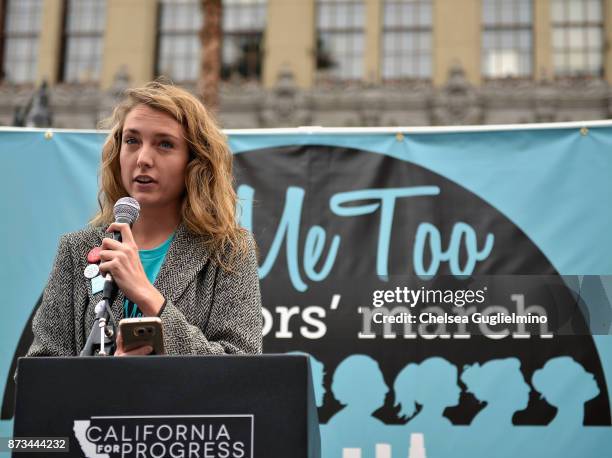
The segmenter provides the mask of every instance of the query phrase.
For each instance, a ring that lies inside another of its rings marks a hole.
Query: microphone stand
[[[79,356],[108,356],[114,354],[116,345],[114,328],[116,324],[110,307],[111,301],[114,297],[117,291],[116,286],[109,273],[107,275],[103,291],[103,298],[95,307],[96,316],[89,335],[84,347]],[[93,348],[97,345],[98,349]]]

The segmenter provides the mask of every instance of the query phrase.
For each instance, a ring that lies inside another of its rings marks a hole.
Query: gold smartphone
[[[150,345],[153,349],[152,355],[164,355],[165,353],[161,318],[155,317],[142,317],[140,318],[130,318],[122,319],[119,323],[119,327],[123,340],[123,344],[126,351],[145,345]]]

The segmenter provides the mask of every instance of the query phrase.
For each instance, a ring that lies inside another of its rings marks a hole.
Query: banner
[[[612,375],[611,323],[612,213],[608,208],[612,199],[612,126],[601,122],[584,125],[446,130],[440,129],[230,131],[242,225],[252,230],[259,245],[265,352],[305,352],[310,354],[320,419],[324,457],[341,457],[344,449],[361,449],[361,457],[451,456],[605,456],[612,451],[609,386]],[[26,327],[45,284],[60,234],[83,227],[96,210],[97,176],[103,133],[1,131],[0,135],[3,219],[0,240],[6,260],[0,270],[4,300],[0,334],[4,350],[0,360],[0,380],[6,381],[1,435],[10,435],[11,364],[31,339]]]

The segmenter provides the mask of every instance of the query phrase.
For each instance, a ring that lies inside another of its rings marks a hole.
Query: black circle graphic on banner
[[[309,353],[325,365],[324,402],[318,411],[323,424],[343,407],[331,393],[332,378],[337,365],[351,354],[365,354],[377,361],[387,386],[392,388],[395,377],[407,364],[441,356],[461,371],[465,366],[505,358],[518,358],[525,381],[529,384],[535,371],[556,356],[570,356],[593,376],[600,389],[599,395],[585,404],[584,425],[611,425],[607,387],[596,346],[582,317],[572,324],[577,334],[545,339],[534,336],[528,339],[507,338],[496,340],[477,334],[468,339],[404,339],[400,334],[395,338],[357,338],[363,323],[357,309],[370,304],[373,289],[385,289],[390,283],[377,275],[382,205],[379,197],[344,202],[343,209],[362,207],[360,216],[340,216],[331,210],[329,201],[340,193],[396,188],[437,187],[437,194],[395,198],[386,262],[389,276],[414,276],[413,251],[415,235],[421,223],[428,223],[438,231],[443,248],[447,248],[454,226],[461,221],[473,229],[479,248],[484,247],[486,234],[494,234],[495,240],[490,255],[475,264],[473,275],[559,275],[548,259],[528,236],[501,212],[467,189],[423,167],[384,155],[356,149],[315,145],[298,145],[248,151],[235,156],[237,184],[242,196],[253,193],[253,206],[242,210],[245,215],[252,214],[252,228],[260,249],[260,266],[268,260],[275,237],[280,244],[274,263],[261,282],[263,304],[268,314],[264,348],[267,353],[302,351]],[[312,281],[306,273],[305,239],[313,226],[320,226],[326,237],[314,271],[320,272],[330,251],[333,235],[340,237],[337,254],[327,276]],[[529,406],[513,415],[514,425],[546,425],[557,413],[530,385]],[[459,406],[446,409],[445,415],[454,425],[469,424],[483,406],[458,380],[462,390]],[[384,405],[374,414],[387,424],[401,423],[391,388]],[[312,339],[304,329],[314,332],[318,329],[303,313],[308,306],[318,306],[325,310],[325,318],[313,314],[326,328],[323,336]],[[543,293],[571,300],[569,292],[560,287]],[[469,258],[464,246],[457,251],[459,265],[465,265]],[[437,275],[450,275],[448,262],[441,262]],[[341,295],[340,305],[334,311],[330,306],[333,295]],[[427,266],[432,260],[431,252],[425,250],[422,263]],[[306,287],[304,292],[296,289],[296,274]],[[287,244],[296,249],[291,259],[287,257]],[[279,226],[284,216],[292,227]],[[293,279],[289,267],[293,262]]]

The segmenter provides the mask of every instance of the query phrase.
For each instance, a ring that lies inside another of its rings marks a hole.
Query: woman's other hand
[[[124,348],[122,336],[120,332],[118,332],[116,342],[117,347],[114,356],[142,356],[151,354],[153,350],[152,346],[148,345],[137,347],[133,349],[127,350]]]

